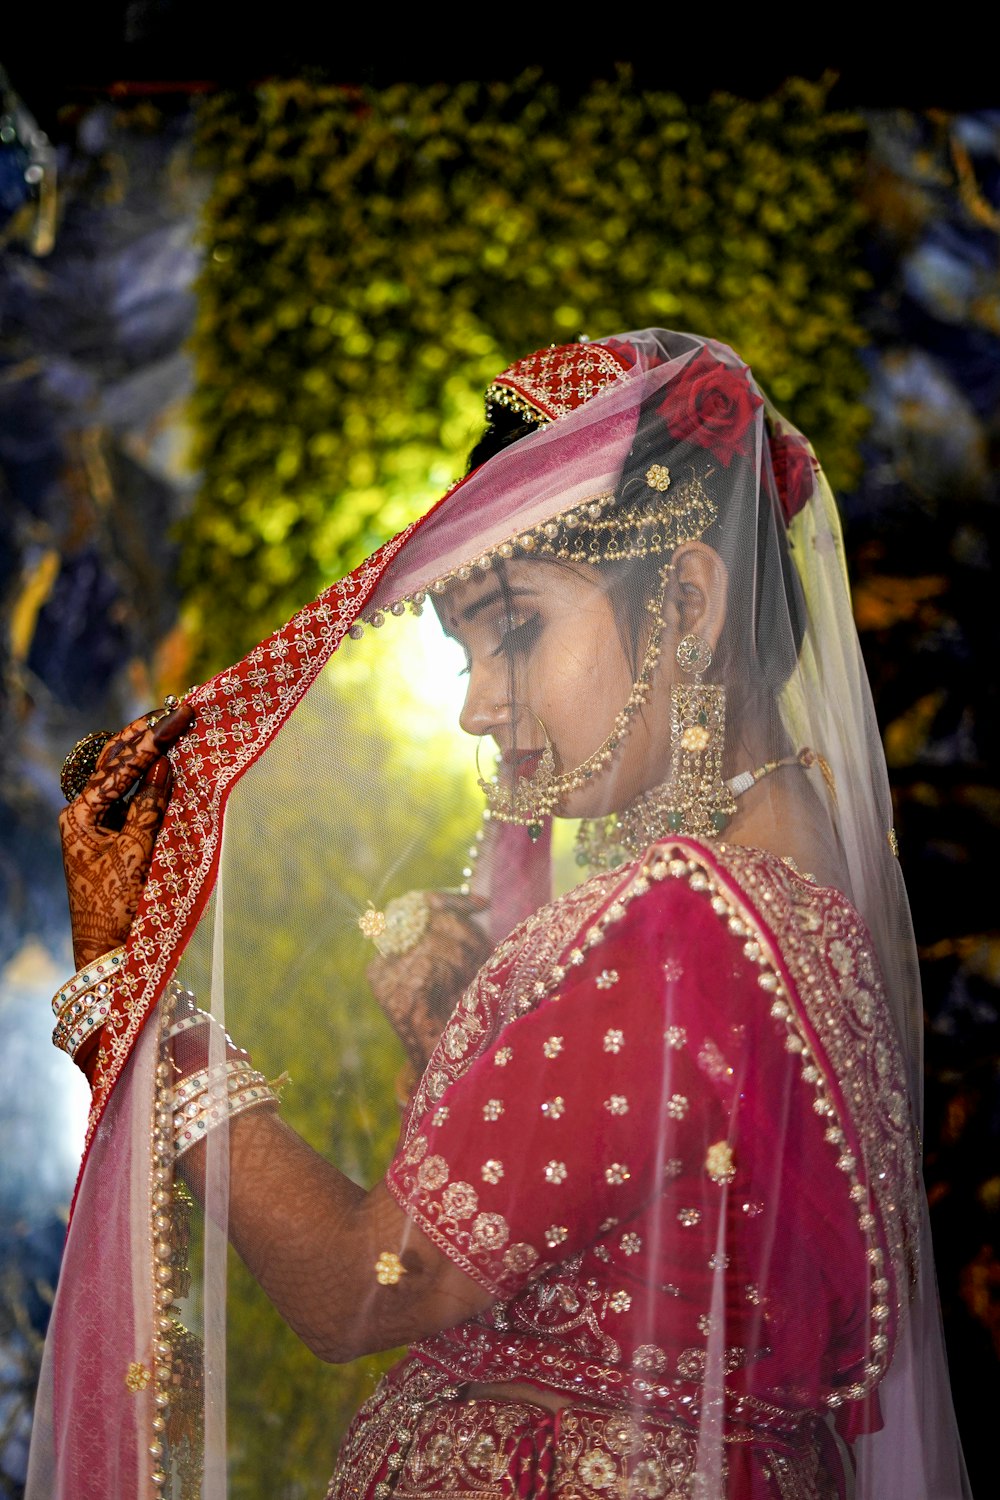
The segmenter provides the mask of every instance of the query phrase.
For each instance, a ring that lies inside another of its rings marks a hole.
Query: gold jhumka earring
[[[617,840],[632,853],[670,832],[697,837],[713,837],[721,833],[737,808],[732,789],[721,779],[725,729],[725,689],[719,685],[702,683],[701,677],[713,661],[710,645],[699,636],[689,633],[679,642],[675,657],[682,670],[694,676],[694,683],[676,683],[671,690],[671,760],[669,777],[664,784],[643,794],[618,816]]]

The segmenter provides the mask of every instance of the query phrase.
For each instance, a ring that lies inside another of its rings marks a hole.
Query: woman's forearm
[[[319,1155],[274,1113],[254,1109],[230,1122],[230,1173],[229,1236],[235,1248],[283,1317],[318,1357],[335,1363],[407,1343],[466,1319],[490,1304],[492,1296],[461,1272],[410,1222],[382,1184],[367,1192]],[[199,1199],[204,1197],[204,1145],[198,1145],[183,1157],[183,1173]],[[381,1286],[376,1277],[376,1261],[386,1252],[399,1257],[404,1272],[395,1284]]]

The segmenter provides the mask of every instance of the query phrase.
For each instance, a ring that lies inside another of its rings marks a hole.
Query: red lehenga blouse
[[[415,1345],[356,1417],[328,1492],[332,1500],[443,1495],[479,1500],[540,1494],[595,1500],[616,1496],[838,1497],[846,1492],[839,1442],[880,1426],[877,1386],[889,1363],[914,1269],[919,1179],[901,1060],[865,926],[847,901],[768,853],[681,838],[655,844],[641,861],[590,880],[517,927],[478,974],[443,1033],[411,1105],[387,1182],[404,1211],[447,1256],[498,1299],[485,1313]],[[557,1414],[529,1403],[461,1399],[466,1383],[521,1382],[569,1400]],[[705,1461],[714,1433],[719,1457]]]

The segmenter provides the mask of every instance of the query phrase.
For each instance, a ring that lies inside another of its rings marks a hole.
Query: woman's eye
[[[540,618],[537,613],[522,621],[511,620],[510,626],[502,637],[493,655],[506,654],[510,655],[523,653],[531,649],[540,634]]]

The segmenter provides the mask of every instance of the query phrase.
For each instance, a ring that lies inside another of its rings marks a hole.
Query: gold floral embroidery
[[[442,1205],[448,1215],[457,1220],[470,1217],[476,1212],[478,1205],[478,1196],[471,1184],[463,1181],[457,1181],[450,1184],[442,1195]]]
[[[812,1091],[815,1113],[830,1122],[825,1137],[838,1151],[848,1199],[857,1206],[857,1222],[870,1264],[877,1270],[892,1269],[895,1308],[901,1312],[906,1299],[905,1286],[916,1276],[920,1190],[915,1132],[908,1110],[905,1073],[866,933],[853,908],[833,889],[817,890],[814,883],[774,857],[746,847],[721,845],[713,856],[693,842],[677,841],[673,858],[662,845],[656,856],[665,861],[667,875],[686,879],[692,889],[706,891],[732,934],[745,938],[744,958],[760,966],[757,983],[772,998],[769,1013],[782,1031],[785,1048],[801,1061],[802,1084]],[[869,1342],[872,1356],[865,1365],[865,1378],[827,1396],[830,1407],[861,1398],[879,1381],[891,1346],[885,1328],[892,1314],[887,1301],[870,1308]],[[831,1076],[854,1080],[846,1115],[825,1080]],[[742,900],[741,891],[767,911],[768,928],[763,927]],[[781,959],[793,978],[794,998],[788,993],[777,958],[779,944]],[[729,879],[725,887],[717,884],[713,858],[719,857]],[[753,1201],[741,1205],[750,1217],[762,1211],[762,1205]],[[813,1059],[810,1025],[818,1038],[819,1067]],[[850,1130],[862,1148],[845,1150]],[[884,1235],[885,1250],[875,1236]]]
[[[539,1258],[538,1253],[530,1244],[520,1242],[512,1245],[506,1250],[503,1256],[503,1263],[506,1269],[516,1274],[523,1274],[531,1270]]]
[[[438,1155],[432,1155],[425,1158],[421,1163],[417,1172],[417,1181],[420,1187],[427,1191],[434,1191],[444,1185],[448,1178],[448,1170],[447,1163],[444,1158]]]
[[[628,1102],[627,1097],[621,1094],[612,1094],[604,1103],[604,1108],[608,1110],[612,1115],[619,1116],[623,1115],[628,1112]]]
[[[509,1237],[509,1230],[505,1217],[496,1213],[480,1213],[472,1225],[472,1241],[474,1246],[489,1250],[496,1250],[503,1247]]]
[[[697,1061],[700,1068],[716,1083],[732,1077],[733,1069],[726,1061],[718,1045],[710,1038],[706,1038],[698,1054]]]
[[[657,1373],[665,1368],[667,1363],[667,1356],[663,1349],[654,1344],[645,1344],[637,1347],[632,1355],[632,1365],[636,1369],[653,1373]]]

